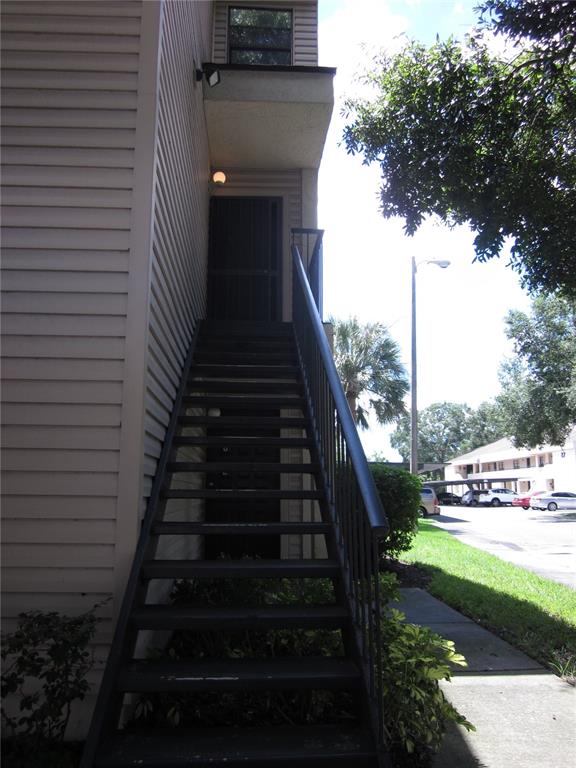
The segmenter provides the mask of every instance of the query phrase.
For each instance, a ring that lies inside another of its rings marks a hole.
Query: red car
[[[545,491],[537,491],[521,494],[512,500],[512,506],[520,506],[527,511],[531,506],[531,499],[534,497],[539,496],[547,492]]]

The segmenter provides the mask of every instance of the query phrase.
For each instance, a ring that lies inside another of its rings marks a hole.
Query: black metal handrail
[[[293,244],[293,326],[327,493],[330,512],[335,529],[338,554],[344,577],[344,587],[349,604],[358,647],[359,658],[370,703],[371,715],[380,753],[384,754],[384,740],[379,571],[378,541],[387,533],[389,526],[373,481],[341,384],[298,248]]]

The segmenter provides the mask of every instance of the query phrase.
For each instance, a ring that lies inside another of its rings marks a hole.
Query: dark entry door
[[[208,276],[208,318],[222,320],[267,321],[281,320],[282,200],[278,198],[250,197],[213,197],[211,201]]]

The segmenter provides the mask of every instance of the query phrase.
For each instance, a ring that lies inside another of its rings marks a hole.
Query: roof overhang
[[[211,88],[204,78],[203,93],[212,167],[263,169],[319,168],[333,107],[333,79],[336,69],[323,67],[273,67],[203,64],[204,73],[219,71],[220,77],[218,84]]]

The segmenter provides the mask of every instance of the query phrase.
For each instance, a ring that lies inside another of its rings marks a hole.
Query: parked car
[[[433,488],[427,487],[423,487],[421,490],[421,499],[420,512],[422,516],[437,515],[441,512],[436,494]]]
[[[547,492],[534,499],[532,503],[533,508],[538,509],[546,509],[550,511],[555,511],[558,509],[576,509],[576,493],[572,492],[555,491],[553,492]]]
[[[459,505],[461,502],[461,497],[453,493],[444,491],[437,492],[438,502],[442,505]]]
[[[511,505],[513,500],[519,496],[515,491],[505,488],[485,489],[480,495],[478,500],[480,504],[484,504],[492,506]]]
[[[526,510],[530,509],[530,508],[537,497],[548,492],[544,491],[535,491],[527,493],[520,494],[512,500],[512,506],[517,506],[521,507]]]
[[[461,504],[465,506],[477,506],[479,503],[479,497],[485,491],[475,489],[465,492],[461,499]]]

